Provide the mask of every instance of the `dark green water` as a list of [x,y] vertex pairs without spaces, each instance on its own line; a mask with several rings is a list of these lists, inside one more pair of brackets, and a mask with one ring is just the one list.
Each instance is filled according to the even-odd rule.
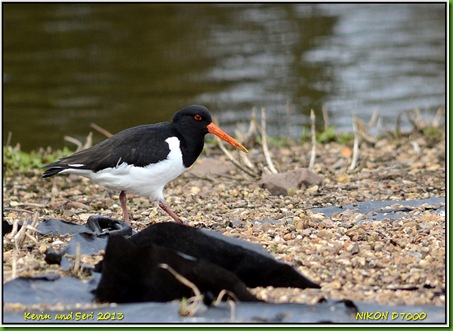
[[[208,106],[226,130],[233,132],[237,123],[247,124],[252,106],[267,107],[269,132],[273,135],[300,135],[304,124],[309,122],[309,112],[312,107],[321,119],[321,107],[327,107],[331,123],[340,129],[350,130],[352,113],[368,121],[374,111],[379,110],[384,126],[393,127],[397,114],[419,107],[428,118],[445,104],[445,4],[383,4],[379,5],[361,4],[142,4],[67,4],[59,3],[37,4],[3,3],[3,139],[12,131],[12,144],[20,142],[24,150],[45,146],[63,147],[65,134],[84,140],[93,121],[113,133],[134,125],[169,120],[175,111],[187,105],[196,103]],[[287,114],[287,102],[292,104],[291,119]],[[95,141],[103,139],[102,135],[95,134]]]

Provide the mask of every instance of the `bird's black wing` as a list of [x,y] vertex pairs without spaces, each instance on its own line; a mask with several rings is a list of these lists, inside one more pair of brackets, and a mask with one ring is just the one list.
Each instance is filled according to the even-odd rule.
[[165,141],[168,137],[177,136],[176,132],[169,122],[150,125],[142,125],[124,130],[97,144],[90,148],[78,152],[70,156],[63,158],[58,161],[45,166],[46,171],[42,177],[48,177],[58,173],[65,169],[87,169],[96,172],[103,169],[116,166],[124,162],[141,167],[156,163],[166,158],[170,151],[168,143]]

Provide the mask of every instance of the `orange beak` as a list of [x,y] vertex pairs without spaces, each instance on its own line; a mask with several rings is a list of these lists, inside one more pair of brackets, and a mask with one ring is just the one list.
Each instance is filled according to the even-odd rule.
[[206,127],[208,128],[208,132],[213,134],[217,136],[231,145],[240,150],[244,152],[248,153],[248,150],[241,144],[225,132],[212,122]]

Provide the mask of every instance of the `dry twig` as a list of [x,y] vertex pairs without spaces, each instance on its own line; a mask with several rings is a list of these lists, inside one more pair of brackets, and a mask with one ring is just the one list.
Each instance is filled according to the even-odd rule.
[[358,119],[355,119],[357,134],[362,141],[364,141],[372,145],[375,145],[377,141],[377,139],[368,133],[369,127],[365,126],[365,125],[362,120]]
[[83,268],[81,264],[81,256],[80,247],[80,243],[77,243],[76,248],[76,252],[75,256],[74,263],[72,270],[73,275],[80,278]]
[[[176,279],[184,285],[190,288],[193,292],[194,296],[184,301],[182,301],[179,310],[179,314],[182,316],[193,316],[202,309],[207,309],[203,302],[204,297],[196,285],[180,274],[168,265],[169,264],[162,263],[164,264],[159,264],[159,267],[169,271]],[[239,301],[233,292],[223,289],[219,294],[213,304],[214,306],[218,306],[224,297],[227,295],[234,300]],[[231,321],[235,321],[235,304],[231,300],[227,300],[231,310]]]
[[26,217],[22,225],[21,230],[17,231],[18,226],[18,222],[14,222],[13,225],[13,229],[11,235],[16,248],[18,250],[22,247],[25,242],[26,238],[28,238],[37,243],[36,239],[32,237],[31,232],[30,234],[31,231],[36,232],[36,228],[38,221],[38,215],[40,214],[36,213],[38,212],[34,213],[31,225],[28,225],[29,220],[29,216]]
[[311,115],[310,113],[311,123],[311,128],[312,142],[312,146],[310,160],[308,169],[310,170],[313,169],[315,161],[316,155],[316,137],[315,120],[316,118],[313,109],[311,109]]
[[82,142],[79,140],[75,138],[68,136],[64,136],[64,140],[65,140],[76,145],[77,146],[76,151],[76,152],[82,150],[83,146]]
[[12,137],[12,132],[10,131],[8,131],[8,134],[5,146],[6,147],[10,146],[11,141]]
[[262,143],[263,151],[268,168],[271,174],[272,173],[278,173],[273,164],[271,158],[267,143],[266,122],[266,111],[264,107],[261,110],[261,129]]
[[92,132],[89,132],[89,133],[87,136],[85,144],[84,144],[79,140],[70,136],[64,136],[64,140],[65,140],[74,144],[77,146],[76,152],[86,149],[92,146]]
[[93,145],[93,141],[92,136],[93,136],[92,132],[89,132],[88,137],[87,135],[86,141],[82,148],[82,149],[86,149],[91,147]]
[[244,142],[248,142],[252,140],[252,137],[256,135],[258,124],[257,126],[256,111],[256,107],[253,107],[252,109],[248,131],[244,133],[238,126],[238,129],[234,131],[240,141]]
[[226,156],[236,167],[250,176],[254,178],[257,178],[258,176],[256,173],[246,167],[243,167],[232,155],[225,147],[223,144],[222,140],[216,136],[215,138],[220,148]]
[[194,296],[182,302],[179,309],[179,314],[182,316],[193,316],[202,309],[206,307],[203,303],[203,296],[197,286],[186,278],[177,272],[167,264],[159,264],[160,268],[167,270],[180,282],[184,285],[188,287],[194,292]]
[[445,108],[441,107],[440,107],[436,113],[431,123],[431,126],[436,128],[440,126],[441,120],[445,115]]
[[323,119],[324,123],[324,129],[326,132],[329,128],[329,119],[327,106],[324,105],[322,108]]
[[379,111],[377,110],[376,109],[373,113],[373,114],[368,124],[367,129],[369,130],[373,127],[376,122],[378,118]]
[[357,120],[355,116],[353,116],[353,123],[354,141],[353,152],[351,166],[350,164],[349,171],[350,171],[354,170],[356,166],[358,158],[359,152],[359,135],[357,127]]
[[107,137],[112,137],[110,136],[114,135],[107,130],[101,127],[95,123],[90,123],[90,125],[91,127]]

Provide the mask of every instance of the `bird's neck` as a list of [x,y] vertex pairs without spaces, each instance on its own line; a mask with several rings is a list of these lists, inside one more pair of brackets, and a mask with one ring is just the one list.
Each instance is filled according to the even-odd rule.
[[204,136],[200,138],[202,139],[197,139],[193,141],[189,142],[187,141],[182,137],[180,137],[180,148],[182,153],[184,166],[187,168],[191,166],[194,163],[201,153],[203,149],[204,145]]

